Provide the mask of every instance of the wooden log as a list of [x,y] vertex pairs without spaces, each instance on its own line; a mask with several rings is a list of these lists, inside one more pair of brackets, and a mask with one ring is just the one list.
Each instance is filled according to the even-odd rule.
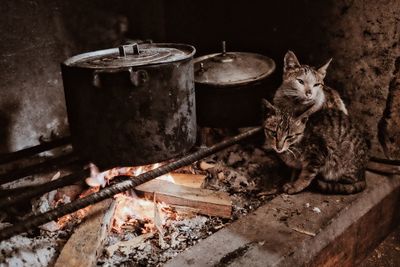
[[92,205],[83,222],[79,225],[77,227],[63,248],[55,264],[55,267],[66,267],[95,266],[100,252],[103,248],[104,239],[106,239],[113,216],[115,208],[115,203],[113,199],[106,199],[96,204]]
[[211,216],[215,216],[227,218],[230,218],[232,209],[232,204],[228,193],[224,192],[219,192],[206,189],[188,187],[177,185],[171,182],[157,179],[150,181],[136,187],[136,190],[143,194],[147,198],[154,199],[154,194],[156,194],[156,200],[172,205],[185,206],[193,208],[199,211],[199,213]]

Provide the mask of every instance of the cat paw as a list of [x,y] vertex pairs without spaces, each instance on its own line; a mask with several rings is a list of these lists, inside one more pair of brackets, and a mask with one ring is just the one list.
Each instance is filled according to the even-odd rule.
[[286,183],[283,187],[283,191],[288,194],[294,194],[298,192],[298,190],[294,187],[293,183]]

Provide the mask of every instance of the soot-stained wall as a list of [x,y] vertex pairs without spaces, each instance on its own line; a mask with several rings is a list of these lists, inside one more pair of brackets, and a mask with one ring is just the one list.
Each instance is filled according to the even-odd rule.
[[365,126],[372,141],[372,155],[380,157],[387,157],[400,159],[400,44],[400,1],[393,0],[355,1],[341,0],[336,2],[334,7],[330,9],[327,17],[323,22],[323,31],[327,32],[326,41],[327,51],[333,56],[335,60],[328,79],[335,87],[339,88],[349,108],[350,113],[356,121]]
[[0,70],[0,135],[1,141],[0,152],[11,151],[36,144],[40,135],[48,137],[52,131],[60,135],[68,134],[63,91],[59,63],[68,57],[78,53],[115,46],[127,39],[152,39],[157,42],[180,42],[192,44],[197,48],[197,55],[220,51],[220,41],[226,40],[228,51],[244,51],[261,53],[273,58],[278,65],[276,76],[279,83],[284,52],[290,49],[297,54],[301,62],[312,65],[320,65],[330,57],[334,58],[327,75],[327,83],[337,89],[343,97],[351,113],[360,124],[365,125],[373,144],[373,154],[383,157],[383,151],[378,140],[378,134],[389,155],[395,158],[400,158],[399,109],[399,45],[399,2],[395,0],[364,1],[360,0],[331,0],[267,1],[255,0],[246,2],[205,0],[201,1],[170,0],[132,1],[125,0],[115,1],[83,1],[7,0],[2,2],[0,24],[1,43]]
[[[0,63],[0,153],[18,150],[22,148],[38,144],[41,136],[45,139],[52,139],[54,135],[63,136],[68,134],[68,129],[64,96],[59,63],[77,53],[116,46],[125,39],[127,35],[143,38],[151,38],[161,39],[163,35],[163,5],[154,0],[146,1],[80,1],[76,0],[64,1],[33,0],[29,1],[17,0],[5,0],[0,3],[0,46],[1,50]],[[130,25],[127,30],[126,26],[128,21]]]

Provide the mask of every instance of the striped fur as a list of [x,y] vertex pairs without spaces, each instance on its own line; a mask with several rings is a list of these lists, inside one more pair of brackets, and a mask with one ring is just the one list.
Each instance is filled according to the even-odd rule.
[[347,110],[339,94],[333,89],[324,85],[324,80],[326,72],[331,60],[321,67],[317,69],[307,65],[301,65],[293,52],[289,51],[285,54],[284,63],[283,82],[276,92],[273,101],[276,106],[282,109],[295,114],[300,114],[311,107],[312,107],[316,110],[323,108],[335,108],[340,110],[347,114]]
[[362,191],[366,186],[364,174],[368,160],[368,147],[364,137],[346,114],[336,109],[322,109],[316,112],[308,111],[299,116],[295,116],[272,105],[268,101],[264,101],[266,116],[264,123],[265,135],[264,149],[274,149],[289,167],[301,170],[297,180],[286,184],[283,189],[287,193],[291,194],[303,191],[315,179],[317,187],[323,192],[330,193],[350,194]]

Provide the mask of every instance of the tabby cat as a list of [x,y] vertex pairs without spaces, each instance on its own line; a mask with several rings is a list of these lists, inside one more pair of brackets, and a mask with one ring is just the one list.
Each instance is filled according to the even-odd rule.
[[309,186],[314,179],[316,184],[321,191],[328,193],[352,194],[362,191],[366,186],[364,173],[368,159],[368,145],[362,134],[342,111],[335,109],[324,109],[314,112],[311,108],[299,116],[295,116],[274,106],[266,100],[262,100],[265,111],[265,119],[263,124],[265,135],[264,149],[272,149],[276,151],[281,159],[290,167],[299,170],[299,175],[296,181],[285,184],[283,190],[289,194],[297,193]]
[[305,65],[300,64],[296,56],[292,51],[288,51],[284,58],[283,82],[277,90],[274,97],[273,102],[276,106],[280,108],[296,114],[300,114],[311,107],[315,110],[318,110],[322,108],[335,108],[341,110],[347,115],[347,110],[339,94],[333,89],[324,85],[324,80],[327,69],[332,59],[318,69]]

